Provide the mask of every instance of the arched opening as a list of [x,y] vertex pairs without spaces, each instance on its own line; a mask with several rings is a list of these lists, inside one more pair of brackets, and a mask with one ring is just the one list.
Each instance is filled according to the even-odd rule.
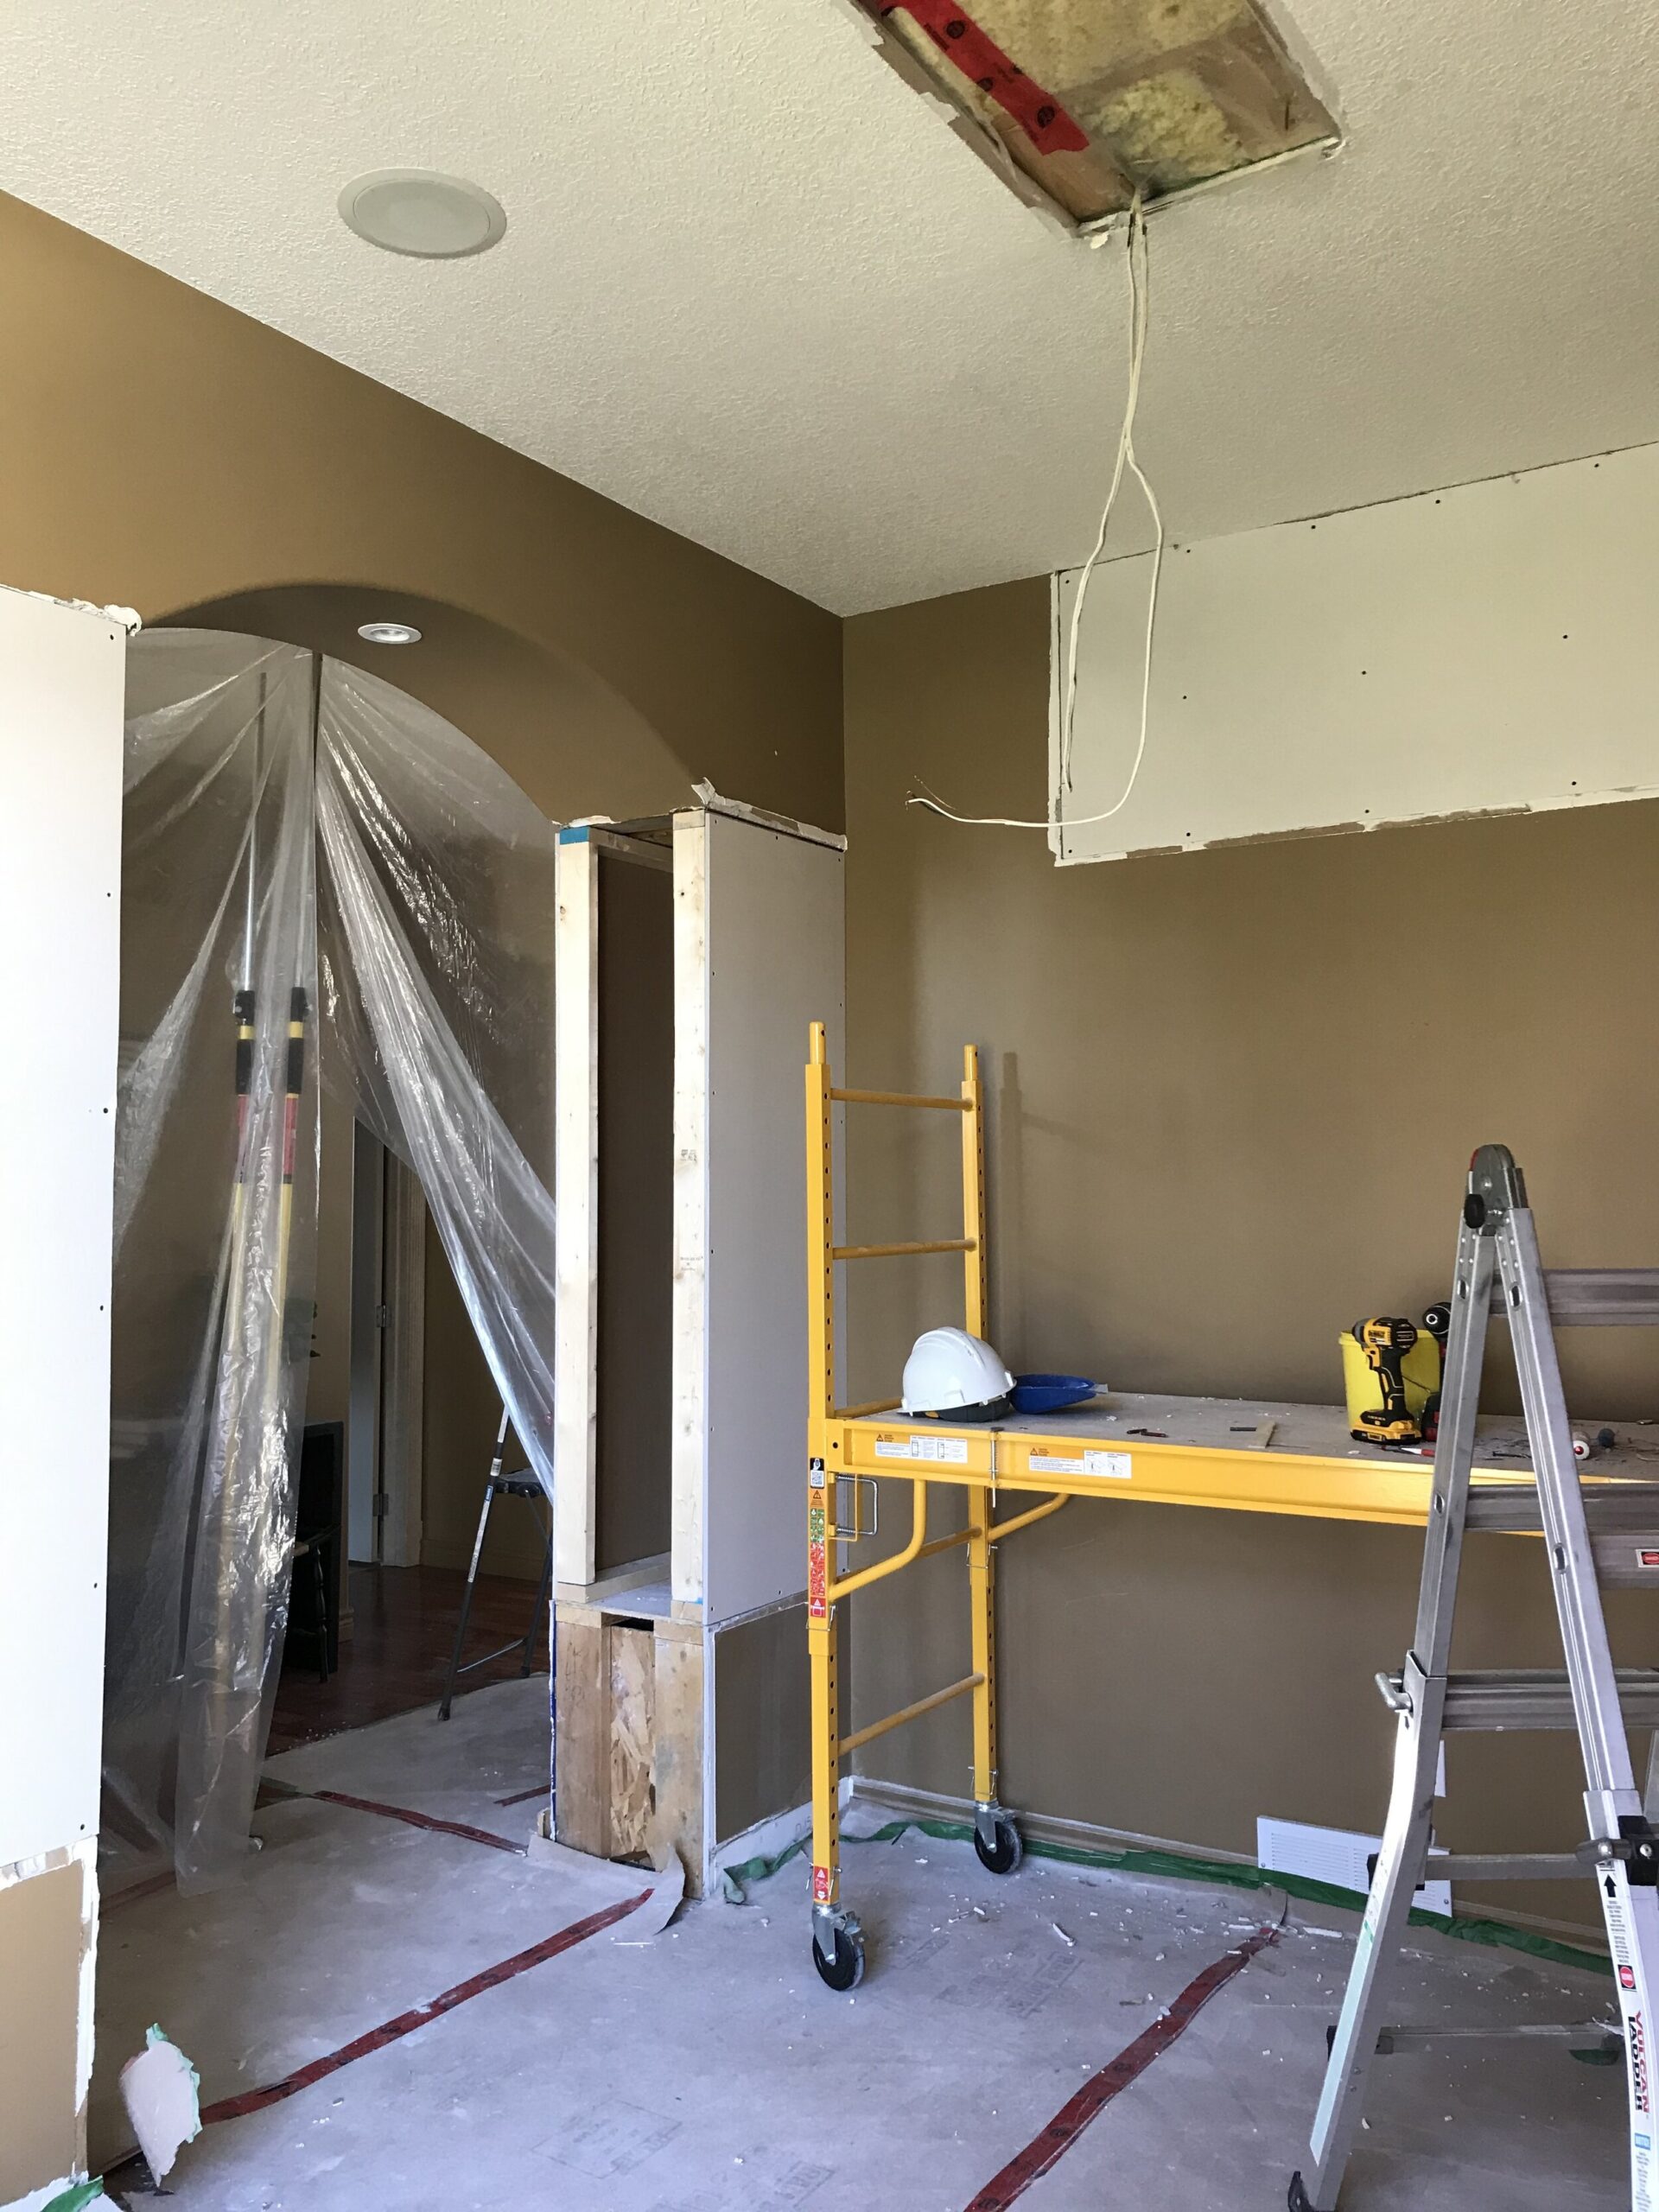
[[[693,773],[639,713],[592,670],[485,615],[420,594],[371,585],[316,582],[236,594],[177,609],[159,627],[195,626],[239,632],[321,652],[391,683],[446,718],[495,760],[543,813],[555,822],[607,815],[620,819],[656,814],[689,800]],[[359,625],[390,618],[408,622],[423,632],[418,646],[378,647],[359,638]]]
[[[214,1929],[219,1942],[206,1993],[229,2035],[247,2037],[274,1977],[250,1973],[249,1942],[311,1950],[305,1986],[323,1985],[326,1901],[360,1895],[385,1843],[361,1824],[397,1821],[513,1849],[546,1796],[550,1747],[545,1610],[534,1601],[549,1559],[544,1529],[526,1508],[485,1564],[518,1586],[513,1629],[530,1643],[476,1683],[512,1688],[511,1710],[481,1698],[440,1734],[433,1713],[458,1608],[460,1573],[420,1554],[397,1562],[415,1584],[375,1622],[380,1647],[355,1670],[351,1652],[350,1492],[385,1479],[385,1454],[336,1483],[334,1522],[232,1515],[213,1504],[215,1440],[270,1471],[271,1399],[287,1394],[289,1443],[272,1426],[277,1481],[303,1492],[308,1446],[351,1433],[366,1265],[381,1268],[388,1223],[363,1203],[365,1166],[389,1201],[394,1154],[431,1198],[434,1224],[415,1263],[434,1283],[413,1386],[440,1399],[475,1519],[508,1379],[486,1318],[492,1219],[500,1212],[498,1318],[523,1319],[526,1263],[551,1295],[550,1217],[528,1215],[512,1179],[550,1178],[552,830],[493,758],[408,694],[304,650],[188,625],[137,658],[129,696],[129,957],[156,963],[130,995],[135,1110],[148,1119],[117,1303],[136,1402],[164,1376],[162,1416],[130,1421],[135,1451],[166,1465],[151,1497],[169,1511],[194,1495],[198,1516],[176,1546],[157,1545],[135,1489],[111,1548],[111,1601],[181,1625],[178,1694],[120,1713],[126,1838],[143,1834],[142,1777],[159,1770],[152,1837],[202,1828],[186,1776],[196,1734],[226,1765],[258,1762],[260,1637],[272,1563],[296,1535],[316,1581],[308,1643],[283,1673],[311,1691],[277,1705],[262,1794],[283,1799],[257,1840],[309,1852],[308,1900],[301,1907],[260,1851],[242,1871],[211,1865],[206,1897],[173,1897],[166,1878],[128,1886],[130,1935],[99,1984],[111,2050],[131,2048],[132,2020],[167,1994],[158,1944],[181,1958]],[[259,1064],[284,1027],[324,1065],[265,1084],[293,1100],[286,1138],[277,1098],[262,1154]],[[207,1683],[208,1727],[192,1726],[193,1675],[238,1676],[225,1719]],[[315,1204],[323,1262],[316,1281],[287,1249]],[[214,1576],[261,1589],[228,1614],[200,1594]],[[378,1530],[360,1566],[372,1582],[391,1570]],[[348,1803],[354,1820],[325,1830],[307,1807]],[[424,1520],[430,1469],[404,1467]],[[207,831],[202,885],[189,882],[192,839]],[[454,1141],[464,1155],[448,1192],[440,1147]],[[262,1181],[283,1184],[281,1205],[260,1217]],[[342,1766],[328,1739],[349,1730],[356,1748]],[[124,1661],[156,1637],[111,1638]],[[112,2082],[104,2082],[93,2119],[110,2124]],[[238,1320],[244,1307],[270,1309],[263,1333]],[[396,1908],[416,1916],[436,1900],[405,1893]],[[236,1022],[236,1106],[232,1109],[230,1014]],[[309,1181],[302,1155],[313,1141],[321,1172]]]

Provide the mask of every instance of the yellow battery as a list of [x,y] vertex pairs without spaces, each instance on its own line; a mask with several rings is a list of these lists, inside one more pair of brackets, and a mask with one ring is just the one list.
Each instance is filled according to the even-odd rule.
[[[1370,1367],[1365,1353],[1350,1330],[1344,1330],[1339,1337],[1349,1425],[1353,1431],[1361,1428],[1361,1413],[1380,1411],[1382,1406],[1382,1377]],[[1417,1341],[1402,1360],[1402,1376],[1408,1412],[1420,1422],[1427,1399],[1440,1388],[1440,1356],[1437,1342],[1427,1330],[1419,1326]]]

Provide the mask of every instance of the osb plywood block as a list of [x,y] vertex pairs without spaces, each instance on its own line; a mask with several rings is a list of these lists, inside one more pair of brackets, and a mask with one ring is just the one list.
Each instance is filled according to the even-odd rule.
[[556,1639],[556,1732],[557,1840],[600,1857],[609,1855],[609,1745],[611,1700],[603,1623],[571,1620],[561,1613]]
[[655,1734],[653,1772],[656,1796],[653,1860],[663,1865],[669,1852],[677,1855],[686,1868],[688,1894],[702,1895],[703,1841],[703,1644],[701,1637],[689,1638],[674,1633],[670,1624],[659,1624],[655,1643]]
[[1077,221],[1096,219],[1126,208],[1137,186],[1154,198],[1338,135],[1333,119],[1310,89],[1255,0],[976,0],[966,15],[1088,138],[1086,149],[1041,150],[995,92],[989,77],[974,78],[953,60],[948,24],[942,29],[926,0],[862,0],[864,4],[965,110],[993,133],[1021,170]]
[[654,1648],[650,1630],[610,1624],[606,1627],[611,1708],[608,1742],[609,1829],[608,1855],[613,1858],[650,1857],[653,1840]]

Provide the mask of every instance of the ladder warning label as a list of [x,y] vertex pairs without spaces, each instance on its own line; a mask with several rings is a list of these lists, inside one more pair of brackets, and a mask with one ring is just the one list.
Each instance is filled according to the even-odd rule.
[[1030,1473],[1083,1473],[1117,1479],[1131,1479],[1132,1467],[1130,1454],[1103,1450],[1086,1449],[1079,1452],[1057,1453],[1030,1452],[1027,1462]]
[[946,1436],[904,1435],[882,1434],[874,1439],[874,1451],[875,1458],[945,1464],[965,1465],[968,1458],[967,1440]]

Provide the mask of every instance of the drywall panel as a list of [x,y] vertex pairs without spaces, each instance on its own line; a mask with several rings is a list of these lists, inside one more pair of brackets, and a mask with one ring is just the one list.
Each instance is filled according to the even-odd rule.
[[4,1008],[9,1074],[0,1087],[0,1338],[4,1412],[0,1434],[0,1866],[94,1834],[98,1818],[110,1438],[109,1383],[113,1143],[119,984],[118,923],[125,632],[101,613],[0,590],[0,1003]]
[[[810,1796],[810,1702],[805,1605],[787,1604],[728,1624],[712,1637],[715,1729],[715,1840],[718,1844],[806,1802]],[[843,1694],[850,1709],[849,1655],[843,1647],[841,1671]]]
[[598,863],[594,845],[582,830],[563,830],[557,849],[555,947],[556,1158],[556,1495],[554,1521],[555,1574],[560,1582],[586,1586],[595,1575],[596,1400],[598,1223]]
[[652,847],[649,863],[601,847],[598,909],[598,1249],[596,1368],[597,1434],[595,1571],[601,1575],[669,1549],[671,1541],[671,1417],[674,1032],[673,898],[666,854]]
[[702,811],[678,813],[672,822],[672,876],[674,903],[675,1020],[671,1396],[671,1591],[675,1606],[702,1607],[705,1591],[708,1365],[709,1075],[708,873],[710,817]]
[[[1090,823],[1125,791],[1137,740],[1149,556],[1097,567],[1084,606],[1070,792],[1059,794],[1071,823],[1050,839],[1062,861],[1096,860],[1249,839],[1376,828],[1387,823],[1638,798],[1659,791],[1652,703],[1659,690],[1659,448],[1650,447],[1167,550],[1158,609],[1147,744],[1133,795],[1113,819]],[[1065,639],[1077,585],[1076,571],[1056,580],[1049,788],[1057,791]]]
[[826,1022],[832,1066],[842,1058],[844,993],[843,855],[827,846],[712,812],[707,818],[706,952],[708,1045],[706,1365],[707,1385],[706,1618],[715,1623],[798,1592],[804,1578],[803,1491],[807,1377],[803,1071],[810,1021]]

